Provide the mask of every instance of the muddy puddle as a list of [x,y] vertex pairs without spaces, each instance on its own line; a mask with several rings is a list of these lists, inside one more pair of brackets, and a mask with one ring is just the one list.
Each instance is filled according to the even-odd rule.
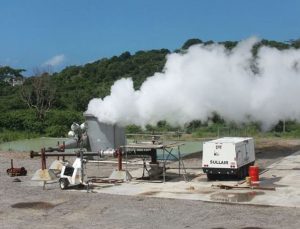
[[178,192],[164,191],[150,191],[141,193],[138,195],[145,196],[153,196],[160,193],[166,193],[182,195],[195,194],[210,194],[216,191],[203,190],[205,191],[196,190],[192,189],[187,189],[187,191],[181,191],[183,192],[177,191]]
[[260,227],[242,227],[244,228],[240,228],[243,229],[264,229]]
[[17,203],[10,206],[13,208],[26,209],[34,209],[38,210],[43,209],[51,209],[55,207],[57,205],[52,204],[48,202],[19,202],[21,203]]
[[158,191],[147,191],[149,192],[144,192],[139,195],[146,196],[150,196],[155,195],[161,192]]
[[232,193],[234,192],[229,193],[225,192],[217,193],[213,194],[210,196],[211,200],[215,201],[228,202],[248,202],[252,200],[254,198],[259,195],[263,195],[266,193],[262,192],[252,191],[253,192],[237,193]]

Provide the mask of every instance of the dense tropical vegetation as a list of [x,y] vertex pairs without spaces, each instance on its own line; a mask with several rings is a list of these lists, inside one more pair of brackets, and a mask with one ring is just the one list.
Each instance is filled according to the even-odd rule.
[[[57,73],[52,73],[41,71],[37,72],[34,76],[26,78],[22,76],[24,69],[14,69],[8,66],[0,66],[0,142],[14,139],[41,135],[52,136],[64,136],[73,121],[83,121],[82,113],[86,110],[89,100],[95,97],[103,97],[109,94],[110,88],[115,81],[124,77],[132,77],[135,89],[138,89],[147,77],[162,70],[166,60],[166,55],[171,52],[164,48],[159,50],[139,51],[134,54],[125,52],[118,56],[114,56],[110,58],[104,58],[100,60],[80,66],[69,66]],[[196,120],[179,129],[198,137],[214,135],[219,132],[242,128],[233,123],[225,123],[223,119],[216,114],[211,119],[204,123]],[[280,50],[290,48],[300,48],[300,40],[294,40],[287,42],[280,42],[267,40],[263,40],[253,48],[253,54],[255,55],[259,46],[264,45],[274,47]],[[283,131],[288,135],[295,136],[300,135],[300,124],[293,121],[281,122],[272,130],[277,134]],[[161,121],[155,126],[147,126],[147,131],[175,131],[179,128],[170,127],[166,121]],[[190,39],[184,43],[182,47],[174,52],[184,52],[184,50],[195,44],[202,44],[207,45],[213,43],[213,41],[203,41],[199,39]],[[260,134],[259,125],[255,123],[243,125],[242,130],[252,134]],[[233,41],[220,42],[229,50],[236,46],[237,42]],[[137,126],[130,126],[126,128],[128,132],[142,132],[141,128]],[[23,86],[12,86],[11,80],[24,80]]]

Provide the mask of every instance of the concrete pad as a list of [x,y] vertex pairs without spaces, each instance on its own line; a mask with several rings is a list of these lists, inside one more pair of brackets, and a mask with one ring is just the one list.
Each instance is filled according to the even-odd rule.
[[50,181],[57,180],[57,178],[53,171],[52,170],[44,169],[45,170],[40,169],[36,171],[31,180],[36,181]]
[[131,174],[126,170],[120,170],[122,171],[116,170],[114,170],[110,176],[109,179],[113,180],[117,180],[130,181],[132,178]]
[[65,162],[64,162],[61,160],[54,160],[51,164],[49,168],[49,170],[53,170],[55,172],[61,172],[62,169]]
[[[233,186],[238,185],[238,181],[221,181],[207,182],[206,175],[196,170],[196,177],[192,180],[188,182],[182,181],[171,180],[164,183],[160,181],[133,181],[111,186],[103,185],[99,185],[92,191],[103,193],[120,195],[143,196],[147,197],[170,198],[219,202],[226,202],[244,204],[263,205],[293,207],[300,207],[300,170],[296,169],[300,167],[300,152],[297,152],[268,167],[266,171],[261,175],[259,185],[263,187],[273,186],[277,189],[274,191],[269,190],[243,189],[235,189],[225,190],[213,187],[220,184],[229,185]],[[246,186],[245,183],[239,186]]]

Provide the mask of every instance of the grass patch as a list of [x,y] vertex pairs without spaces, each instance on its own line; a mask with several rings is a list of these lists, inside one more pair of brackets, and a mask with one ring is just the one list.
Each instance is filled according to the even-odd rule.
[[18,131],[4,130],[0,132],[0,143],[13,141],[23,139],[27,139],[39,137],[40,135],[36,133],[27,132],[23,131]]

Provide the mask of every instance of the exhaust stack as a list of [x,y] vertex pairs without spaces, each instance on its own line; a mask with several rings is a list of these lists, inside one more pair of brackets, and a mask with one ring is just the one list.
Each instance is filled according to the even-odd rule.
[[124,129],[116,125],[112,125],[100,122],[98,120],[96,117],[90,114],[84,113],[84,116],[86,120],[87,128],[87,134],[91,152],[97,152],[101,150],[114,149],[116,149],[120,147],[125,145],[125,133]]

